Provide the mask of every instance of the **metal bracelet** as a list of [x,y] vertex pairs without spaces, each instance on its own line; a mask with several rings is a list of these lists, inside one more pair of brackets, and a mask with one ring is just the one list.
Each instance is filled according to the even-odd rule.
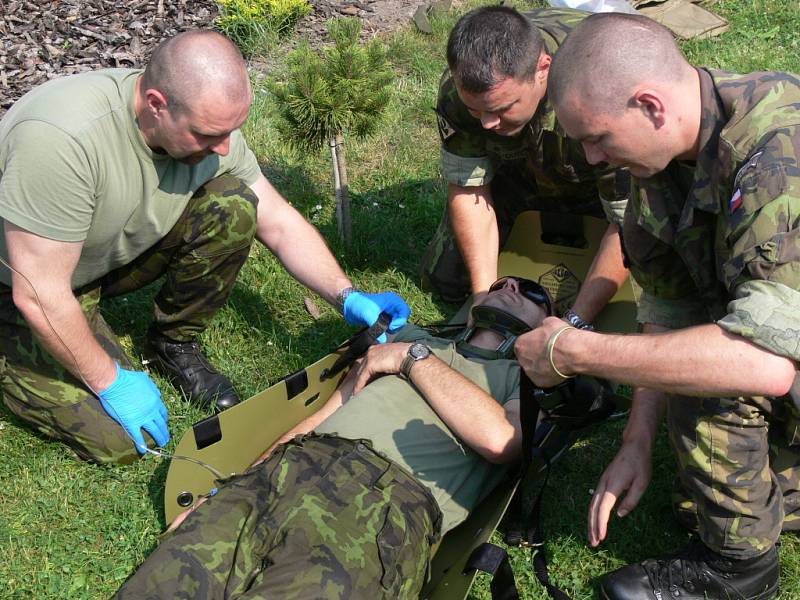
[[576,328],[583,330],[594,331],[594,325],[590,323],[583,320],[584,319],[570,308],[563,316],[562,318],[571,325]]
[[553,351],[557,340],[563,332],[569,329],[573,329],[574,327],[570,325],[564,325],[564,326],[556,330],[550,337],[547,343],[546,349],[546,353],[549,365],[555,374],[565,380],[576,376],[574,375],[567,375],[561,372],[556,366],[553,359]]

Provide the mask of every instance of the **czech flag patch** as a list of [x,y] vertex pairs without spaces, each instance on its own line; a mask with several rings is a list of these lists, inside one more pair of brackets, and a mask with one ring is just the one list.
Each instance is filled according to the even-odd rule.
[[740,189],[736,189],[735,193],[734,193],[729,202],[729,214],[733,214],[737,210],[739,209],[742,204],[743,200],[742,195]]

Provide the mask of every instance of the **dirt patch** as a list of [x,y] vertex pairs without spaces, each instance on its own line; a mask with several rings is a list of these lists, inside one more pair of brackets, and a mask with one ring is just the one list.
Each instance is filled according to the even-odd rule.
[[365,37],[371,37],[393,31],[400,27],[408,25],[414,13],[423,0],[364,0],[353,2],[340,2],[325,0],[311,0],[314,8],[312,13],[300,21],[296,29],[298,35],[308,38],[312,45],[316,46],[327,41],[326,23],[328,19],[339,17],[356,16],[362,20],[363,29]]
[[[117,67],[142,67],[153,48],[163,39],[184,30],[212,27],[218,12],[217,3],[206,0],[141,0],[132,2],[108,0],[0,1],[0,116],[22,95],[34,87],[52,78],[100,68]],[[313,12],[298,23],[296,35],[308,38],[315,47],[327,40],[325,23],[328,19],[343,16],[356,16],[362,19],[365,38],[387,33],[409,23],[412,15],[422,0],[361,0],[342,2],[331,0],[312,0]]]

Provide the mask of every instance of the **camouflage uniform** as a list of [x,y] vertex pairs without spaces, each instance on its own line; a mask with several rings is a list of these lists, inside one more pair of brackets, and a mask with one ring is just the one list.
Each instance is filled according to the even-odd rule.
[[[629,177],[626,171],[614,171],[606,167],[588,165],[580,144],[568,138],[556,120],[552,105],[544,97],[533,118],[520,133],[512,137],[498,135],[482,128],[480,121],[471,116],[459,97],[451,76],[446,70],[441,80],[436,110],[441,140],[441,171],[447,182],[464,187],[491,184],[491,192],[498,223],[500,246],[504,243],[518,214],[527,209],[605,217],[614,222],[620,222],[628,193]],[[468,275],[452,232],[446,207],[443,219],[423,258],[420,273],[423,287],[454,301],[464,299],[471,291]],[[541,9],[524,13],[541,33],[547,52],[552,55],[568,34],[588,13],[565,9]]]
[[309,435],[282,445],[267,461],[230,480],[222,490],[192,513],[176,531],[165,539],[130,580],[117,592],[116,599],[273,599],[290,600],[315,598],[378,599],[417,598],[424,580],[433,542],[437,541],[441,515],[430,492],[405,470],[378,455],[366,440],[348,440],[334,436]]
[[[155,327],[158,332],[177,341],[193,340],[207,325],[229,295],[239,271],[247,257],[255,232],[257,197],[240,179],[225,174],[209,181],[194,194],[178,222],[163,239],[130,264],[112,272],[100,280],[75,291],[88,322],[101,346],[125,368],[131,368],[131,363],[99,311],[99,299],[135,291],[166,274],[165,282],[155,299]],[[118,423],[109,417],[92,393],[44,350],[14,305],[9,287],[0,283],[0,381],[5,405],[19,417],[43,433],[67,443],[82,458],[98,462],[130,462],[138,456],[132,442]]]
[[[658,176],[636,181],[623,225],[624,248],[632,273],[644,290],[639,307],[639,321],[677,328],[711,322],[778,355],[800,361],[800,112],[800,79],[785,73],[733,74],[699,68],[703,109],[697,163],[672,162]],[[669,398],[667,420],[671,441],[678,456],[681,487],[689,497],[676,508],[685,521],[696,517],[700,536],[707,547],[733,558],[754,557],[773,545],[782,529],[800,529],[800,414],[789,396],[781,398]]]

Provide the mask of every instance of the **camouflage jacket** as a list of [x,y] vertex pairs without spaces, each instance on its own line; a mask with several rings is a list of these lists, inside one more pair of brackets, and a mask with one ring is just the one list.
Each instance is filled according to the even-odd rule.
[[[467,108],[460,99],[449,71],[445,71],[441,79],[436,110],[441,140],[441,169],[443,177],[449,182],[461,186],[476,186],[488,184],[499,170],[513,169],[522,171],[539,197],[567,202],[580,199],[583,203],[600,195],[607,215],[612,218],[611,211],[617,215],[613,220],[621,220],[627,192],[627,173],[624,182],[615,185],[614,171],[605,165],[593,166],[587,163],[580,143],[570,140],[558,123],[552,106],[545,95],[535,115],[521,133],[511,137],[499,135],[483,129],[479,120],[470,115]],[[542,9],[523,13],[540,30],[547,52],[552,55],[563,41],[572,28],[590,13],[566,9]]]
[[741,75],[699,68],[702,109],[698,159],[694,163],[672,161],[663,172],[647,179],[635,180],[623,227],[624,246],[633,274],[644,290],[639,309],[639,320],[675,328],[713,321],[726,330],[744,337],[779,355],[800,359],[800,134],[800,78],[792,74],[769,72]]

